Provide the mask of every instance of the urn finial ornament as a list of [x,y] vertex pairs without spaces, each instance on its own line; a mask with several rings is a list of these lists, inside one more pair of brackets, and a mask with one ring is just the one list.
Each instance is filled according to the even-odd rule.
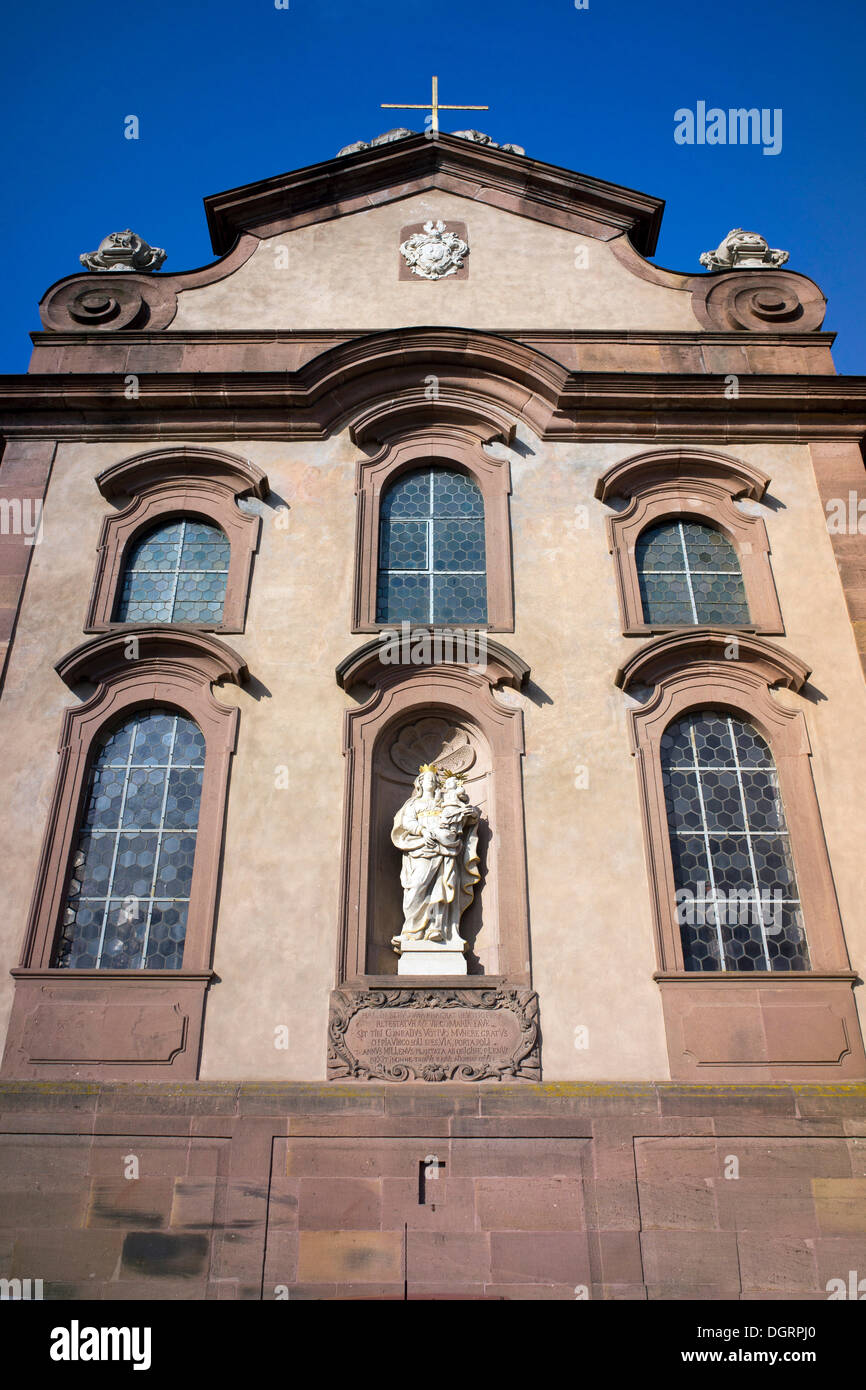
[[734,227],[716,249],[699,255],[700,263],[710,270],[725,270],[781,267],[789,258],[789,253],[784,250],[770,248],[765,238],[757,233]]
[[98,272],[119,271],[147,273],[159,270],[166,258],[165,249],[151,246],[129,228],[119,232],[113,232],[104,238],[96,252],[81,254],[79,259],[87,269]]

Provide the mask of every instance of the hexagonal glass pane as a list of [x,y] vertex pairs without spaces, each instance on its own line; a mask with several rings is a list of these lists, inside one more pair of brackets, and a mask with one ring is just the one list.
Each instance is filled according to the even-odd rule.
[[376,622],[429,624],[482,623],[487,621],[486,559],[483,499],[475,480],[463,473],[438,465],[401,474],[385,492],[381,500]]
[[220,528],[197,518],[174,518],[151,528],[134,543],[125,561],[122,585],[115,616],[119,622],[186,622],[218,626],[222,621],[230,554],[229,542]]
[[761,735],[745,721],[724,711],[700,710],[681,717],[666,728],[660,742],[661,767],[670,837],[671,859],[685,968],[751,971],[809,969],[809,959],[799,904],[796,877],[778,779],[770,750]]
[[195,854],[204,762],[204,738],[193,720],[171,709],[155,708],[139,711],[119,727],[107,732],[96,746],[82,821],[70,865],[65,905],[53,963],[59,967],[84,969],[178,969],[182,964],[185,927]]
[[645,623],[660,626],[710,624],[741,626],[749,623],[749,613],[737,553],[728,538],[716,528],[692,519],[660,522],[645,529],[636,541],[635,556]]

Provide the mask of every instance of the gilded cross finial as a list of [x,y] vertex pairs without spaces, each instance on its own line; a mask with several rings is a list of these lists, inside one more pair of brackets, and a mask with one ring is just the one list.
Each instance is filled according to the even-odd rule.
[[439,110],[469,110],[474,111],[491,109],[486,105],[456,105],[440,103],[438,99],[438,77],[434,75],[432,79],[432,103],[414,104],[381,103],[382,109],[417,109],[431,111],[431,131],[434,135],[439,133]]

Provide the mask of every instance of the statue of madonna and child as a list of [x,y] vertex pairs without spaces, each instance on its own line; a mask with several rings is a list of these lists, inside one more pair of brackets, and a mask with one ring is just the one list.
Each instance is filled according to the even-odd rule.
[[475,888],[480,879],[478,844],[479,808],[471,805],[460,774],[425,763],[420,768],[410,796],[395,815],[391,840],[402,853],[403,927],[391,942],[400,957],[398,969],[399,974],[466,974],[465,941],[459,930],[461,916],[473,900]]

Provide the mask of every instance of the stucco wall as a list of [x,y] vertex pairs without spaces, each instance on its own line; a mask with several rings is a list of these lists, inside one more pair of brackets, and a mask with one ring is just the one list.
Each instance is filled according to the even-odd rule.
[[[534,985],[540,995],[545,1078],[664,1080],[668,1069],[654,954],[636,775],[625,724],[630,701],[612,686],[614,671],[639,640],[622,638],[604,520],[607,509],[592,496],[597,474],[646,444],[543,444],[522,427],[511,461],[517,630],[502,639],[532,666],[533,688],[518,698],[525,711],[525,802]],[[291,445],[233,440],[225,446],[267,470],[274,494],[265,505],[245,634],[227,639],[246,659],[254,680],[248,689],[225,688],[217,697],[242,709],[229,797],[224,869],[214,962],[219,981],[209,991],[202,1078],[323,1078],[328,991],[334,982],[343,788],[342,717],[352,702],[335,684],[334,667],[364,638],[350,634],[356,450],[345,434],[322,443]],[[107,509],[92,480],[101,469],[149,446],[138,438],[135,442],[60,446],[44,511],[44,540],[35,550],[0,712],[4,770],[0,840],[6,847],[4,910],[0,923],[0,1030],[4,1029],[13,985],[7,970],[17,963],[54,776],[61,711],[74,700],[51,667],[81,639],[101,520]],[[804,696],[778,695],[805,713],[813,750],[813,768],[852,964],[866,965],[866,927],[859,912],[862,842],[852,811],[866,778],[866,753],[857,734],[866,716],[866,692],[807,447],[781,445],[728,446],[772,477],[770,506],[762,506],[787,636],[777,640],[813,666],[812,682]],[[289,1028],[289,1049],[275,1047],[275,1028]],[[587,1028],[588,1047],[575,1048],[575,1029]],[[288,768],[288,789],[275,785],[280,767]]]
[[[225,281],[181,292],[172,330],[266,328],[292,329],[361,328],[368,331],[414,325],[461,325],[483,330],[627,328],[697,330],[688,292],[651,283],[633,274],[618,260],[607,243],[449,193],[434,190],[265,239],[250,259]],[[417,278],[399,280],[401,228],[430,218],[465,222],[469,233],[468,277],[428,281]]]

